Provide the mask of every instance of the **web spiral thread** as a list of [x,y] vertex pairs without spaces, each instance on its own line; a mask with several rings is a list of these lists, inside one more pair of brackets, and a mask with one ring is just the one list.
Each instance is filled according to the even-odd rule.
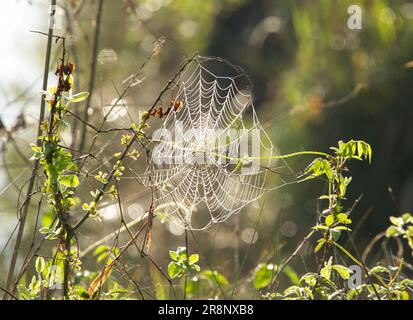
[[[155,210],[171,221],[187,229],[204,229],[212,225],[223,221],[263,195],[267,171],[270,164],[270,159],[275,149],[260,123],[253,105],[247,76],[221,60],[217,64],[226,66],[222,69],[210,66],[211,58],[199,57],[181,80],[174,103],[181,103],[180,108],[169,113],[162,124],[160,137],[153,137],[153,141],[160,147],[161,152],[155,148],[152,159],[144,176],[144,184],[154,191]],[[227,73],[230,68],[235,75],[222,77],[218,72]],[[156,160],[162,152],[162,163]]]

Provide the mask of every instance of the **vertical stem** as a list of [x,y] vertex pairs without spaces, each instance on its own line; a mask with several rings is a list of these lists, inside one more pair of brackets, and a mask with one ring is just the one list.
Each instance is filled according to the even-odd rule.
[[91,67],[89,85],[88,91],[89,95],[86,101],[86,105],[84,111],[83,118],[84,122],[81,128],[79,151],[83,151],[85,143],[86,131],[87,127],[86,125],[89,116],[88,112],[94,87],[96,68],[96,63],[97,57],[96,59],[98,49],[100,30],[101,24],[101,20],[103,5],[103,0],[99,0],[97,12],[96,17],[96,25],[92,53]]
[[71,243],[72,235],[70,230],[67,230],[65,245],[65,249],[67,253],[67,254],[64,265],[64,269],[63,288],[63,293],[64,299],[69,300],[69,282],[70,268],[71,248]]
[[[35,159],[32,169],[32,175],[31,175],[26,195],[25,201],[21,209],[20,222],[15,244],[8,272],[6,284],[6,290],[13,291],[13,288],[11,288],[18,255],[22,239],[29,207],[30,207],[31,195],[33,191],[39,165],[39,161]],[[52,44],[53,26],[54,24],[56,0],[51,0],[51,8],[49,19],[50,19],[49,23],[48,38],[47,44],[43,78],[42,90],[47,90],[48,76]],[[39,119],[37,137],[41,135],[41,123],[43,122],[45,113],[45,101],[42,95],[41,101]],[[6,291],[3,297],[4,300],[8,299],[9,294]],[[41,140],[37,139],[37,145],[41,146],[42,142]]]
[[[188,264],[189,262],[189,254],[190,256],[188,245],[188,235],[187,228],[185,228],[185,240],[186,254]],[[186,300],[187,285],[188,277],[188,273],[186,273],[184,277],[184,289],[183,300]]]
[[236,242],[234,250],[234,272],[236,275],[239,271],[240,269],[240,217],[238,214],[236,217],[235,234],[236,238]]
[[[75,147],[77,134],[78,120],[76,117],[73,117],[72,123],[71,127],[72,141],[69,148],[74,149]],[[69,41],[69,51],[73,58],[74,65],[77,67],[79,66],[79,57],[78,57],[76,45],[74,45],[73,41]],[[71,16],[67,7],[64,8],[67,25],[66,30],[69,35],[73,34],[73,27],[72,16]],[[79,85],[79,80],[78,80],[74,82],[74,86],[73,88],[75,92],[79,92],[80,84]],[[81,115],[79,111],[76,107],[73,111],[73,113],[77,116]]]

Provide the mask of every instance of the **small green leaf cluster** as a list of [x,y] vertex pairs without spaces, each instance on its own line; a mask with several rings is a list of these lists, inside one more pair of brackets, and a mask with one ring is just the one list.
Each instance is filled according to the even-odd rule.
[[386,267],[381,265],[378,265],[369,270],[368,275],[382,280],[382,282],[370,284],[362,284],[349,290],[346,297],[348,300],[361,299],[359,298],[375,300],[379,295],[381,300],[410,300],[413,295],[413,280],[401,276],[401,272],[405,263],[402,261],[398,266],[390,266]]
[[322,213],[322,221],[312,228],[323,233],[323,237],[319,239],[315,248],[315,252],[318,252],[323,246],[331,241],[338,241],[343,231],[351,232],[349,226],[352,222],[349,216],[351,212],[343,209],[343,203],[346,199],[347,189],[353,177],[343,175],[347,170],[347,162],[352,159],[361,160],[366,160],[371,161],[372,154],[372,150],[369,144],[360,140],[351,140],[347,142],[339,141],[338,147],[332,147],[334,154],[326,158],[317,158],[306,168],[305,173],[306,179],[318,177],[322,177],[326,179],[328,183],[328,194],[319,197],[320,200],[326,200],[328,204],[327,208]]
[[386,236],[390,238],[391,237],[401,237],[407,240],[407,242],[412,251],[413,256],[413,216],[409,213],[404,213],[401,217],[397,217],[391,216],[389,221],[393,224],[386,230]]
[[199,260],[199,254],[191,254],[188,258],[187,251],[186,247],[178,247],[176,251],[171,250],[169,253],[170,257],[173,261],[170,262],[168,266],[168,273],[171,278],[179,278],[190,273],[196,272],[200,272],[200,267],[197,263]]
[[[353,177],[345,175],[348,171],[347,163],[351,160],[367,160],[371,163],[372,150],[369,144],[360,140],[351,140],[347,142],[339,141],[338,146],[331,148],[332,154],[314,159],[304,171],[301,181],[317,178],[325,181],[328,185],[328,193],[318,197],[322,201],[326,201],[325,208],[320,215],[317,224],[311,229],[322,234],[317,241],[314,251],[316,253],[323,249],[322,262],[318,272],[309,272],[299,277],[290,266],[285,266],[282,270],[294,284],[282,292],[268,293],[266,297],[281,299],[325,299],[329,300],[345,298],[346,288],[342,283],[350,278],[351,272],[348,267],[340,263],[335,262],[335,256],[328,254],[334,247],[338,248],[345,256],[360,266],[362,264],[337,242],[341,239],[342,232],[351,232],[350,226],[352,222],[350,217],[351,209],[346,209],[344,205],[346,200],[347,189]],[[278,274],[277,267],[271,264],[259,264],[255,271],[253,281],[255,289],[261,289],[269,286],[273,282],[274,274]]]
[[199,260],[199,255],[195,253],[188,256],[187,251],[185,247],[179,247],[174,251],[169,251],[169,255],[172,260],[168,266],[168,274],[171,279],[182,279],[182,285],[187,297],[203,296],[211,297],[211,292],[216,291],[216,297],[222,292],[223,288],[229,285],[229,281],[223,274],[216,270],[205,269],[201,271],[201,267],[197,264]]
[[63,277],[63,268],[65,257],[62,252],[57,252],[54,259],[46,259],[42,256],[38,256],[35,261],[35,268],[36,274],[32,278],[28,286],[25,286],[22,280],[18,287],[19,289],[19,298],[22,299],[38,300],[47,298],[47,291],[58,289],[57,290],[61,289]]
[[66,64],[60,63],[55,74],[59,77],[58,86],[52,86],[48,92],[44,91],[45,98],[50,112],[49,122],[42,122],[40,128],[42,132],[38,138],[39,143],[30,145],[34,153],[31,159],[37,161],[43,169],[45,175],[45,179],[42,192],[46,195],[53,214],[57,216],[56,223],[51,227],[46,226],[40,230],[42,233],[47,234],[46,239],[52,239],[63,238],[66,236],[65,223],[69,211],[79,203],[79,199],[74,196],[74,189],[78,186],[80,182],[76,173],[79,168],[73,159],[71,152],[61,145],[61,131],[67,124],[63,119],[71,103],[82,101],[88,97],[88,92],[82,92],[72,96],[72,89],[73,81],[72,72],[76,69],[72,63],[68,62]]

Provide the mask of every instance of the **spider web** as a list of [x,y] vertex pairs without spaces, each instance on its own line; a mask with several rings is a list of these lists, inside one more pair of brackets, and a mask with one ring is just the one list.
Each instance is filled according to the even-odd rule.
[[[218,58],[198,57],[181,80],[177,94],[171,105],[180,104],[181,108],[170,110],[161,127],[162,137],[152,137],[152,141],[157,145],[154,150],[143,180],[145,186],[153,189],[155,211],[167,219],[187,229],[198,230],[207,228],[213,224],[224,221],[247,205],[261,197],[265,191],[265,183],[268,170],[271,166],[271,158],[276,149],[260,124],[252,102],[250,81],[246,74],[236,67]],[[233,76],[221,76],[218,74],[226,74],[235,72]],[[162,162],[157,161],[162,150]]]

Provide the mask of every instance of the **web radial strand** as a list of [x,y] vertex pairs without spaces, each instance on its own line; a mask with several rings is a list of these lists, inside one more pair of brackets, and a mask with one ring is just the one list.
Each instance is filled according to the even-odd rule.
[[[181,107],[170,111],[166,116],[162,125],[162,134],[153,138],[155,147],[152,153],[152,158],[143,177],[144,185],[154,190],[155,211],[171,221],[189,229],[204,229],[215,223],[224,221],[247,205],[261,197],[265,190],[267,168],[271,166],[271,156],[278,153],[260,124],[251,99],[251,93],[246,82],[247,77],[233,69],[231,76],[221,76],[229,72],[223,68],[214,68],[209,65],[210,59],[201,56],[182,79],[174,101],[171,105],[181,102]],[[226,69],[232,69],[226,64]]]

